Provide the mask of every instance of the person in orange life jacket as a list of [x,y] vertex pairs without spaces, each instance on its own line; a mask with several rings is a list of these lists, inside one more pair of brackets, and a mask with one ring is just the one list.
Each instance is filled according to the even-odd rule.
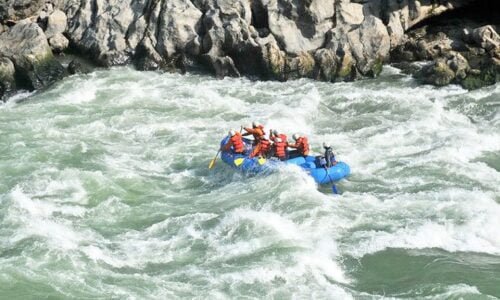
[[287,145],[291,148],[297,149],[289,152],[289,158],[293,158],[301,156],[305,156],[309,155],[309,145],[307,137],[303,136],[300,136],[296,133],[292,136],[295,141],[295,144]]
[[244,136],[253,135],[254,139],[254,145],[257,145],[262,136],[265,134],[263,125],[262,125],[256,121],[252,122],[252,128],[246,127],[244,127],[244,130],[247,132],[242,135]]
[[274,156],[278,157],[281,161],[283,161],[287,159],[287,149],[288,143],[280,138],[276,136],[275,141],[273,147],[274,152]]
[[256,146],[254,148],[252,152],[249,157],[252,158],[257,156],[267,158],[271,149],[271,143],[268,138],[264,135],[263,135]]
[[323,142],[323,147],[325,151],[324,153],[324,157],[326,162],[326,167],[328,168],[333,166],[337,164],[334,153],[333,153],[331,145],[327,143]]
[[287,141],[287,136],[284,134],[275,129],[271,130],[270,131],[270,140],[274,142],[277,137],[281,138],[283,141]]
[[223,149],[223,151],[230,151],[232,146],[233,148],[233,152],[239,154],[244,154],[244,144],[242,138],[242,136],[240,132],[234,130],[230,130],[229,133],[229,140],[226,144]]

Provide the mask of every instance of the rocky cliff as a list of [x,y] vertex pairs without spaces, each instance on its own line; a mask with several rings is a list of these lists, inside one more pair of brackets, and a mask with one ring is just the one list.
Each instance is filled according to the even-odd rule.
[[[218,77],[247,75],[265,79],[285,80],[290,78],[305,77],[328,81],[352,80],[364,76],[376,76],[382,70],[382,64],[389,61],[391,52],[409,41],[407,31],[428,18],[472,4],[478,0],[245,0],[6,0],[0,1],[0,95],[16,87],[40,88],[61,77],[63,72],[52,54],[64,51],[68,47],[104,66],[131,64],[142,70],[186,70],[193,67],[204,66]],[[493,36],[494,53],[498,47]]]

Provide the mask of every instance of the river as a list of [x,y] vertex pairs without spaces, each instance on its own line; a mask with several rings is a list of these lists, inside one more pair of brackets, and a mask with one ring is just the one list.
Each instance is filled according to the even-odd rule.
[[[324,83],[304,79],[285,82],[265,82],[231,78],[220,80],[204,75],[142,72],[123,67],[68,77],[44,92],[17,94],[0,107],[0,299],[262,299],[386,299],[496,299],[500,297],[500,84],[469,92],[453,85],[440,88],[419,84],[396,69],[387,66],[379,78],[347,83]],[[329,187],[318,187],[309,176],[295,167],[284,167],[267,176],[248,176],[235,172],[219,160],[212,171],[206,167],[217,151],[219,142],[229,129],[251,124],[254,119],[289,134],[300,132],[308,136],[314,151],[319,152],[323,141],[331,142],[338,159],[350,164],[352,175],[338,184],[341,195],[332,195]]]

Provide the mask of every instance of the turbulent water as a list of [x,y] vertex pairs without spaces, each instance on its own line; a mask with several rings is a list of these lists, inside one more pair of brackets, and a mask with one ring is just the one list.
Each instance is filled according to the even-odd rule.
[[[142,299],[205,298],[344,299],[411,298],[495,299],[500,297],[500,84],[470,92],[455,86],[440,88],[418,85],[411,79],[388,67],[379,79],[334,84],[301,80],[282,83],[232,79],[217,80],[203,75],[162,74],[120,68],[67,78],[46,92],[18,95],[0,106],[0,299]],[[332,195],[329,187],[318,187],[310,177],[296,167],[286,167],[266,176],[246,176],[235,172],[219,160],[211,171],[206,167],[217,151],[219,142],[229,129],[249,124],[253,120],[261,121],[267,127],[308,134],[313,150],[319,151],[322,141],[330,141],[339,159],[351,165],[352,175],[338,185],[341,195]]]

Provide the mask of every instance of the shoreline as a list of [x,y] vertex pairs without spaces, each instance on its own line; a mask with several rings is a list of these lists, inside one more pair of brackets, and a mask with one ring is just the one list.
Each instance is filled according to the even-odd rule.
[[[323,1],[333,6],[327,9],[305,4],[292,7],[295,14],[290,15],[258,1],[250,6],[236,7],[234,3],[221,0],[202,6],[181,0],[174,1],[185,6],[183,11],[166,5],[159,10],[164,18],[171,18],[171,23],[152,24],[145,15],[137,15],[138,7],[125,7],[118,3],[110,3],[95,11],[88,6],[76,7],[69,1],[34,1],[23,11],[9,10],[3,15],[0,7],[0,64],[0,99],[4,100],[18,89],[35,90],[42,89],[70,74],[89,72],[96,68],[124,65],[133,65],[135,69],[185,73],[191,71],[213,74],[216,78],[245,76],[251,79],[285,81],[298,78],[307,78],[330,82],[338,82],[378,77],[384,65],[396,64],[423,84],[443,85],[458,84],[469,90],[500,82],[500,37],[497,33],[500,24],[491,24],[496,19],[494,11],[484,16],[486,5],[499,5],[487,0],[444,1],[427,6],[423,1],[417,8],[394,6],[393,1],[388,1],[388,7],[379,7],[372,3],[362,4],[346,1]],[[425,61],[422,68],[415,68],[415,61]],[[468,15],[467,10],[474,7],[476,11]],[[116,29],[112,22],[119,22],[121,27]],[[116,15],[108,15],[115,9],[120,12]],[[238,0],[237,3],[250,4],[245,0]],[[151,40],[151,32],[156,35],[155,41]],[[224,17],[227,12],[235,13],[229,17]],[[409,12],[414,12],[412,17],[405,16]],[[307,28],[315,29],[307,34]],[[396,32],[396,26],[403,26]],[[155,13],[146,9],[145,13]],[[399,21],[393,18],[401,16]]]

